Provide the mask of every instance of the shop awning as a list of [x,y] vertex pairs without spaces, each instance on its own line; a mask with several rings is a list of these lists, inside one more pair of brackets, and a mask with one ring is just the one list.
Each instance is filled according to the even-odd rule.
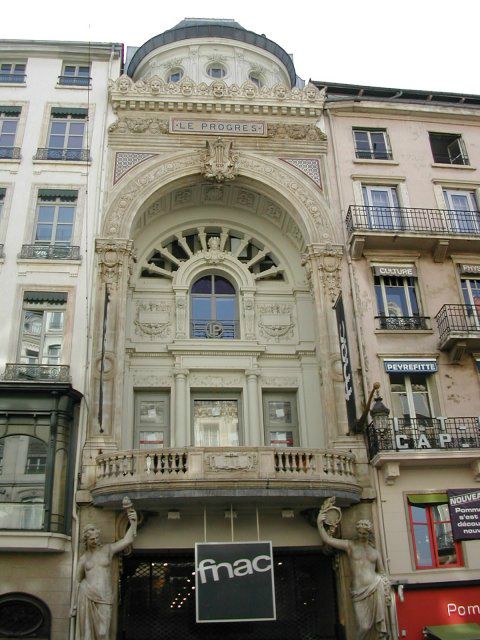
[[433,626],[428,626],[424,628],[427,633],[427,638],[434,640],[480,640],[480,625],[476,623],[465,623],[459,624]]

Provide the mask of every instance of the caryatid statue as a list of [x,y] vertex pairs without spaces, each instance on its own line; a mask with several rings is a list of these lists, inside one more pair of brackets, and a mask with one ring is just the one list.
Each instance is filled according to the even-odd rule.
[[336,549],[343,551],[348,554],[352,579],[351,592],[357,625],[357,640],[381,640],[389,638],[387,623],[388,616],[387,611],[390,604],[390,584],[384,572],[382,561],[379,553],[371,542],[372,524],[369,520],[359,520],[356,524],[357,537],[351,540],[332,537],[325,528],[326,523],[330,530],[334,530],[340,518],[333,525],[329,523],[327,512],[333,509],[340,514],[340,510],[333,506],[334,499],[327,499],[318,513],[317,524],[320,536],[324,543]]
[[129,498],[125,497],[123,501],[123,506],[126,511],[129,522],[129,527],[124,537],[116,542],[103,545],[100,538],[100,530],[93,524],[87,524],[83,530],[83,539],[85,547],[85,552],[81,557],[78,564],[76,590],[71,615],[77,617],[77,633],[76,637],[80,640],[110,640],[110,627],[113,603],[112,574],[112,562],[113,556],[132,544],[137,532],[137,514]]

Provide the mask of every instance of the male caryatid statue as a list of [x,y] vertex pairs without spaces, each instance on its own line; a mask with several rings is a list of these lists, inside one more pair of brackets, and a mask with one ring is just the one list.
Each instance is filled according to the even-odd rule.
[[387,621],[387,608],[390,603],[390,586],[387,578],[383,571],[383,567],[379,552],[375,548],[370,541],[372,526],[370,520],[359,520],[356,524],[357,536],[355,540],[339,539],[335,538],[328,534],[325,528],[327,517],[327,512],[321,508],[317,521],[318,530],[321,538],[325,544],[347,553],[350,565],[352,581],[351,592],[357,625],[357,640],[380,640],[388,638]]
[[124,537],[119,541],[108,544],[102,544],[100,538],[100,531],[95,525],[89,524],[83,529],[83,539],[86,550],[78,562],[76,595],[71,615],[77,617],[77,632],[76,639],[81,640],[110,640],[110,625],[112,614],[113,599],[112,578],[112,562],[113,556],[124,549],[132,543],[136,534],[137,526],[137,515],[130,500],[126,497],[123,501],[123,505],[127,513],[130,525]]

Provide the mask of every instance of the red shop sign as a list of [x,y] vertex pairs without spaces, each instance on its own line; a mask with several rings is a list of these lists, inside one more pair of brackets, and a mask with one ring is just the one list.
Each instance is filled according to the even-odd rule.
[[396,598],[399,634],[408,640],[423,640],[422,630],[426,626],[456,624],[472,622],[480,624],[480,585],[460,586],[434,588],[434,586],[423,589],[404,589],[402,602],[397,594]]

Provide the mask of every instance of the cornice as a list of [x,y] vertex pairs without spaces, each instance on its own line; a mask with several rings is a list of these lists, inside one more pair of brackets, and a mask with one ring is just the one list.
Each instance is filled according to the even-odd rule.
[[248,81],[240,86],[234,84],[228,85],[221,80],[214,80],[211,84],[194,82],[187,77],[178,83],[166,83],[158,76],[135,82],[127,75],[122,75],[117,80],[109,82],[110,101],[115,112],[127,110],[146,111],[182,112],[188,114],[228,114],[232,116],[245,115],[265,116],[269,115],[307,117],[321,117],[326,94],[310,84],[303,89],[295,88],[291,89],[279,84],[272,88],[260,88]]
[[379,101],[361,101],[361,98],[342,101],[326,101],[324,109],[338,117],[363,114],[367,117],[376,118],[386,116],[403,120],[410,119],[430,121],[435,120],[471,122],[477,124],[480,120],[480,111],[478,107],[461,106],[457,105],[453,106],[424,103],[420,104]]

